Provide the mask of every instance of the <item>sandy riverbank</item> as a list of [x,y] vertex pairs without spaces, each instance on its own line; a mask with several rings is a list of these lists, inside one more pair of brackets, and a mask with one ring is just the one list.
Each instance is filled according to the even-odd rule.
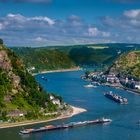
[[58,120],[69,118],[75,115],[77,115],[81,113],[88,111],[87,110],[82,108],[71,106],[72,107],[72,111],[64,115],[62,115],[58,117],[51,119],[45,120],[41,120],[27,121],[22,122],[10,123],[0,123],[0,129],[5,128],[15,127],[29,125],[42,123],[49,122],[53,121]]
[[46,69],[46,71],[42,71],[38,73],[34,73],[32,74],[33,76],[36,75],[46,73],[50,73],[63,72],[75,71],[82,70],[82,68],[78,67],[73,67],[75,68],[66,69],[52,70],[47,71]]

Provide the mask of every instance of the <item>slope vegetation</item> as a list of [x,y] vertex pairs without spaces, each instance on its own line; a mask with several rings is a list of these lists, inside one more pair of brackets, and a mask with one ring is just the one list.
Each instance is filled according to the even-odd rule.
[[60,105],[58,105],[53,103],[53,102],[50,98],[51,94],[45,93],[35,80],[35,78],[28,73],[24,66],[22,62],[16,55],[14,52],[7,48],[3,45],[3,42],[1,42],[0,47],[0,119],[5,119],[8,117],[15,117],[20,115],[21,114],[25,116],[27,118],[36,118],[43,115],[44,113],[58,110],[60,106],[61,106],[62,109],[61,103],[63,105],[63,102],[61,98],[54,95],[53,96],[54,100],[60,101]]

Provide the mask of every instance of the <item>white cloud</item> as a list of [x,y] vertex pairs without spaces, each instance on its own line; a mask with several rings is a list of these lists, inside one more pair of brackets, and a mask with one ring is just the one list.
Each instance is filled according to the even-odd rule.
[[39,23],[42,22],[44,22],[48,24],[49,25],[54,25],[55,24],[54,20],[48,17],[44,16],[45,17],[40,16],[30,17],[26,17],[20,14],[14,14],[10,13],[4,18],[2,18],[3,23],[4,22],[5,22],[9,23],[7,22],[12,23],[14,21],[16,23],[17,23],[21,22],[19,23],[24,25],[22,26],[27,26],[24,24],[29,24],[30,23],[34,24],[35,21]]
[[39,36],[39,37],[34,38],[33,40],[37,42],[46,42],[48,40],[44,38]]
[[99,31],[96,27],[94,28],[88,28],[89,37],[90,36],[95,36],[99,35]]
[[108,32],[100,31],[98,28],[94,27],[90,27],[89,29],[88,27],[88,32],[89,36],[98,37],[96,36],[105,37],[109,37],[110,35],[110,33]]
[[139,17],[140,19],[140,9],[135,9],[133,10],[128,10],[123,13],[123,15],[129,18],[138,18]]
[[38,17],[27,18],[29,19],[27,20],[31,20],[42,21],[46,22],[50,25],[54,25],[55,24],[54,20],[51,19],[47,17],[38,16]]
[[39,37],[36,37],[34,40],[39,42],[44,40],[42,39],[44,38]]
[[4,27],[2,23],[0,23],[0,29],[1,31]]
[[[94,43],[117,42],[129,42],[134,41],[132,42],[140,43],[140,20],[138,15],[140,15],[138,13],[132,16],[132,15],[128,17],[127,14],[134,10],[130,10],[121,14],[120,17],[115,18],[113,17],[106,17],[102,18],[102,24],[96,25],[91,24],[93,23],[87,23],[82,19],[79,17],[74,15],[70,16],[65,19],[53,19],[46,16],[39,16],[27,17],[20,14],[14,14],[10,13],[4,17],[0,17],[0,37],[4,39],[7,44],[12,45],[26,45],[35,46],[50,45],[67,44]],[[129,17],[134,17],[132,18]]]
[[110,35],[111,40],[115,40],[117,42],[123,42],[136,43],[140,43],[140,33],[139,35],[140,31],[140,9],[132,9],[130,10],[125,11],[118,17],[104,17],[101,19],[102,23],[102,26],[104,30],[107,29],[110,33],[111,31],[111,37]]

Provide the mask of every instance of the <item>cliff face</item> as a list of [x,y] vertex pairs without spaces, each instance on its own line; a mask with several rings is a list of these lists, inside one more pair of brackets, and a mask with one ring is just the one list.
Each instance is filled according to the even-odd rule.
[[[8,116],[18,116],[21,114],[28,116],[30,115],[28,114],[35,116],[41,115],[47,112],[54,111],[55,111],[60,108],[61,102],[60,97],[55,97],[55,94],[54,96],[54,100],[52,101],[49,94],[44,92],[40,86],[39,86],[35,80],[26,70],[21,60],[16,56],[14,52],[7,48],[2,44],[0,44],[0,118],[2,118]],[[56,99],[58,102],[60,101],[59,105],[53,102]]]
[[112,66],[109,71],[111,72],[115,72],[114,73],[126,76],[130,76],[140,79],[140,51],[132,51],[126,54],[121,55]]

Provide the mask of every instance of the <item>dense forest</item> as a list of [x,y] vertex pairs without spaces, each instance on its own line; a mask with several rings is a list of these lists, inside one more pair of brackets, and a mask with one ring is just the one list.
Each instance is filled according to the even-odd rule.
[[32,72],[37,72],[45,70],[50,70],[63,69],[72,68],[76,66],[81,66],[85,65],[89,66],[100,65],[110,65],[122,54],[131,50],[138,50],[140,49],[140,45],[136,44],[127,44],[119,43],[116,43],[112,44],[98,44],[82,45],[62,46],[52,46],[36,48],[26,47],[12,47],[12,48],[19,56],[21,58],[28,69],[35,67],[35,70]]
[[136,51],[131,51],[127,53],[121,55],[109,69],[110,72],[113,72],[117,74],[121,75],[121,77],[130,77],[130,76],[135,78],[136,79],[140,80],[140,51],[138,50]]
[[[44,113],[49,112],[56,111],[61,107],[56,104],[54,104],[50,98],[51,94],[44,92],[43,90],[38,84],[33,76],[31,76],[25,68],[24,65],[20,59],[16,56],[15,52],[14,52],[7,48],[3,45],[3,41],[0,40],[0,120],[7,119],[8,117],[15,116],[19,116],[19,114],[24,114],[25,119],[30,119],[37,118],[43,115]],[[53,95],[54,99],[59,100],[62,105],[61,110],[63,106],[63,102],[62,99],[58,96]]]
[[24,63],[26,66],[26,68],[31,69],[29,68],[35,67],[35,70],[32,72],[37,72],[45,70],[52,70],[65,69],[72,68],[76,66],[75,64],[69,57],[66,53],[62,52],[57,49],[53,49],[53,50],[46,48],[38,48],[22,47],[20,48],[12,48],[19,56],[24,62]]

